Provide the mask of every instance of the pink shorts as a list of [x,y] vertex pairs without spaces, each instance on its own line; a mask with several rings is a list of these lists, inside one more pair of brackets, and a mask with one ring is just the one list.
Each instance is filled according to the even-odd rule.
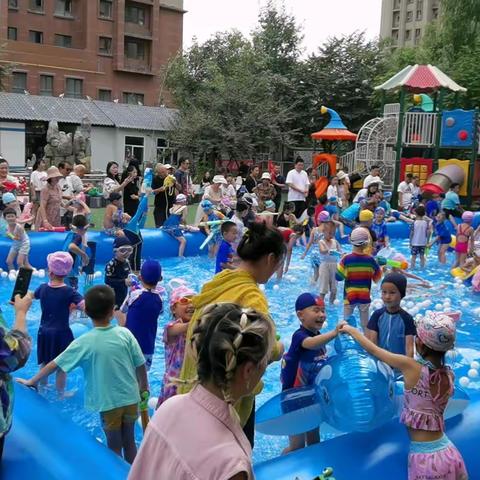
[[408,480],[467,480],[468,476],[463,459],[460,453],[445,435],[437,441],[429,442],[411,442],[408,463]]
[[457,242],[455,248],[455,250],[457,253],[466,254],[468,253],[468,242]]

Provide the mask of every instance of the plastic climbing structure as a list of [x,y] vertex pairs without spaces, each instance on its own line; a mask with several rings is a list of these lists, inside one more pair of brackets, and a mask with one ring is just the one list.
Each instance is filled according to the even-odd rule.
[[339,168],[348,168],[349,172],[367,172],[372,165],[379,165],[386,188],[390,188],[395,192],[397,184],[403,180],[408,172],[419,176],[421,185],[426,192],[444,192],[452,182],[461,183],[460,195],[464,196],[467,203],[471,202],[472,197],[480,197],[479,126],[478,110],[444,110],[445,95],[453,92],[456,104],[459,95],[467,90],[459,85],[436,67],[431,65],[415,65],[406,67],[384,83],[376,88],[385,97],[387,93],[398,92],[399,98],[398,103],[384,104],[383,115],[372,119],[365,123],[359,131],[354,150],[338,159]]

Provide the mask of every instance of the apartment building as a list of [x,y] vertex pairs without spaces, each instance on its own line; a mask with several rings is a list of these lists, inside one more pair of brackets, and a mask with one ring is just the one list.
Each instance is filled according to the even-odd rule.
[[83,99],[88,98],[100,100],[151,106],[170,103],[168,95],[162,84],[162,67],[182,49],[183,21],[183,0],[0,0],[0,44],[5,44],[4,54],[0,61],[12,64],[13,70],[9,86],[10,92]]
[[428,24],[438,18],[440,6],[440,0],[382,0],[382,7],[380,35],[382,39],[391,38],[393,47],[414,46],[419,44]]

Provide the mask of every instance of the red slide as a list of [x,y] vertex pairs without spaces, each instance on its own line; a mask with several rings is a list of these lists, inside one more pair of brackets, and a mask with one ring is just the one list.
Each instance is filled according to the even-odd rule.
[[322,177],[317,180],[315,193],[317,198],[319,198],[326,193],[329,183],[328,179],[326,177]]

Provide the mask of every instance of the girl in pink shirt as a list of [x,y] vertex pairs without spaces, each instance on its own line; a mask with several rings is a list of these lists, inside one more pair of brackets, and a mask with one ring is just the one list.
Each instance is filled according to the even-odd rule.
[[243,431],[233,405],[242,397],[251,394],[263,375],[275,341],[272,323],[264,316],[251,309],[243,309],[233,303],[208,305],[192,337],[193,346],[197,354],[198,384],[189,393],[172,397],[158,409],[150,422],[146,434],[129,475],[129,480],[155,480],[159,478],[182,480],[252,480],[251,446]]

